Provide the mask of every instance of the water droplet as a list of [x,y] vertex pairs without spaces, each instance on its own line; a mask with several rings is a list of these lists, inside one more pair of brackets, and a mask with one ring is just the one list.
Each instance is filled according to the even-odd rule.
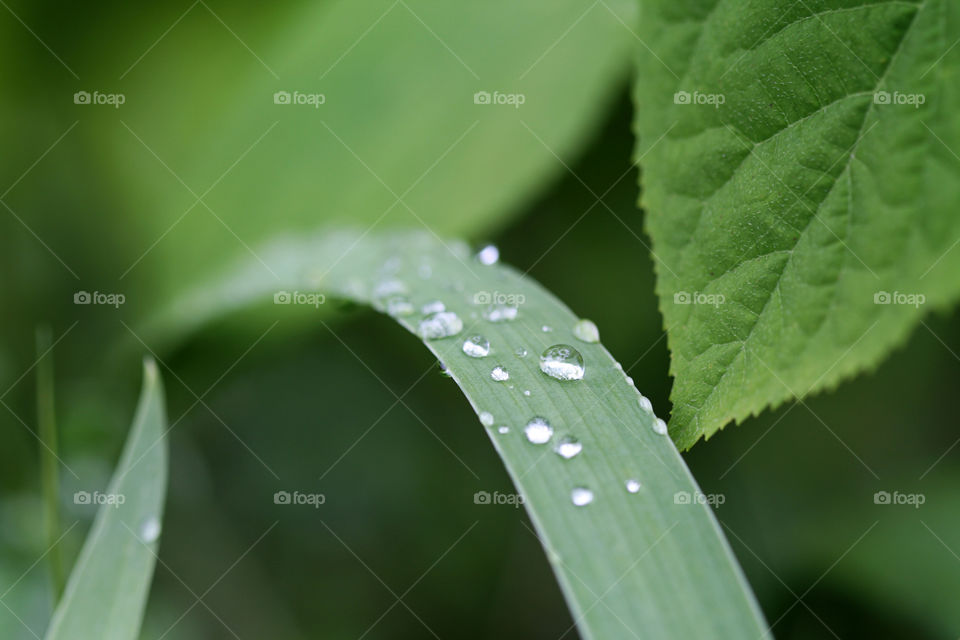
[[159,519],[154,516],[150,516],[144,520],[140,527],[139,532],[140,537],[143,542],[148,544],[156,541],[159,537],[161,530],[161,525]]
[[582,451],[583,447],[582,443],[576,438],[572,436],[564,436],[555,447],[554,451],[559,455],[565,459],[570,459],[576,456]]
[[590,489],[583,487],[577,487],[572,490],[571,495],[572,502],[576,506],[584,506],[590,504],[594,499],[594,493]]
[[494,245],[490,244],[482,248],[477,254],[477,259],[482,265],[489,266],[496,264],[499,259],[499,249]]
[[430,315],[423,319],[419,324],[419,332],[422,338],[429,340],[440,339],[456,335],[463,329],[463,325],[462,320],[454,313],[445,311]]
[[553,330],[553,328],[548,325],[544,325],[541,327],[541,331],[544,332],[552,332]]
[[553,429],[546,419],[539,416],[535,416],[524,426],[524,432],[529,442],[536,444],[545,444],[550,440],[553,434]]
[[509,375],[508,371],[501,366],[497,365],[491,372],[491,378],[496,381],[500,382],[508,380],[510,376]]
[[629,376],[626,377],[626,383],[627,381],[628,385],[633,386],[634,382],[633,378]]
[[572,346],[564,344],[558,344],[550,347],[543,352],[540,359],[540,368],[543,373],[559,380],[579,380],[583,378],[585,370],[581,354]]
[[652,403],[646,396],[641,395],[639,399],[639,406],[645,411],[649,413],[653,413]]
[[509,426],[504,425],[499,427],[498,427],[497,431],[501,434],[505,434],[509,433],[510,429]]
[[490,305],[483,311],[483,316],[487,321],[495,323],[501,322],[512,321],[518,316],[518,309],[517,305],[495,303]]
[[411,315],[414,311],[413,305],[403,296],[393,296],[388,299],[386,303],[386,313],[394,317]]
[[449,369],[444,362],[438,360],[438,365],[440,369],[442,375],[446,377],[453,377]]
[[514,352],[515,355],[519,358],[525,358],[528,354],[528,350],[522,347],[518,347]]
[[446,310],[445,304],[439,300],[434,300],[424,304],[421,308],[421,312],[424,314],[430,314],[442,312]]
[[529,390],[524,390],[523,393],[523,395],[528,397],[531,395],[531,391]]
[[616,370],[621,371],[623,370],[622,366],[620,362],[615,362],[614,367]]
[[642,485],[638,480],[634,479],[628,479],[625,484],[627,491],[632,494],[638,493],[640,490]]
[[479,358],[486,357],[490,351],[490,345],[488,340],[482,335],[474,335],[467,338],[464,342],[462,348],[463,352],[470,357]]
[[587,319],[581,319],[574,325],[573,333],[576,338],[584,342],[591,343],[595,343],[599,342],[599,330],[595,323]]
[[494,417],[490,412],[484,411],[479,414],[479,418],[482,425],[489,427],[494,424]]
[[657,434],[662,435],[666,435],[668,432],[668,428],[666,422],[660,418],[656,418],[653,423],[653,429]]

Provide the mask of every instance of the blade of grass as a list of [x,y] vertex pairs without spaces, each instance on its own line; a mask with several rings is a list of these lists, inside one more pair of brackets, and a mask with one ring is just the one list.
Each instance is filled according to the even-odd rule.
[[[259,265],[242,266],[190,295],[160,320],[154,332],[167,337],[249,303],[313,304],[320,298],[308,294],[319,292],[398,311],[407,304],[409,313],[394,313],[396,321],[418,336],[422,304],[438,299],[464,322],[456,337],[425,341],[466,395],[478,415],[489,413],[491,419],[481,421],[521,494],[583,638],[760,638],[766,631],[764,620],[711,510],[670,439],[655,430],[655,417],[641,406],[642,398],[610,354],[598,343],[580,342],[572,333],[578,317],[537,283],[505,265],[484,266],[472,258],[463,243],[445,243],[426,233],[363,236],[349,231],[283,242],[260,254],[289,290],[278,293],[275,278]],[[545,375],[539,368],[539,353],[556,342],[574,345],[583,355],[587,372],[581,381],[562,382]],[[483,317],[487,302],[501,298],[521,302],[514,321],[491,322]],[[534,415],[546,418],[555,430],[550,444],[536,445],[525,439],[523,427]],[[461,351],[464,337],[481,333],[492,345],[489,357],[473,358]],[[580,454],[566,460],[553,451],[554,444],[565,435],[577,437],[584,447]],[[593,491],[594,501],[581,507],[573,504],[573,491],[579,487]],[[495,381],[490,373],[499,364],[509,372],[509,381]],[[641,485],[635,493],[627,490],[626,483],[633,478]],[[517,357],[516,349],[526,349],[529,355]]]
[[44,515],[44,531],[48,549],[47,562],[50,573],[54,607],[64,592],[65,577],[61,552],[57,542],[61,536],[59,513],[59,478],[58,443],[55,414],[53,356],[51,352],[53,344],[49,327],[41,327],[36,330],[37,368],[37,402],[38,436],[42,445],[40,453],[41,490]]
[[63,597],[56,609],[45,640],[133,640],[139,636],[142,617],[155,564],[167,477],[167,447],[164,435],[166,424],[162,384],[156,366],[151,359],[144,362],[144,382],[135,417],[123,452],[107,492],[118,504],[102,504],[71,574]]

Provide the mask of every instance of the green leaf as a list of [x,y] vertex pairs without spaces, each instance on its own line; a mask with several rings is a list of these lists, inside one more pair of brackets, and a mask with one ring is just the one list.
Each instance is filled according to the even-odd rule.
[[[110,139],[124,210],[134,208],[149,213],[124,222],[142,227],[119,272],[153,269],[170,287],[177,287],[218,258],[239,256],[280,231],[315,230],[320,222],[385,227],[429,227],[440,233],[469,234],[500,224],[565,170],[557,156],[570,163],[600,124],[627,75],[631,59],[635,8],[630,0],[597,3],[592,0],[491,0],[479,3],[447,3],[424,0],[302,2],[257,18],[199,3],[123,77],[126,104],[80,132],[93,145]],[[132,64],[157,36],[158,18],[150,19],[126,56]],[[477,92],[522,96],[523,104],[475,104]],[[275,104],[276,92],[324,97],[323,104]],[[102,66],[118,67],[116,50]],[[245,49],[217,17],[250,47]],[[107,34],[117,33],[118,25],[107,24]]]
[[162,384],[156,366],[151,359],[144,362],[144,380],[140,400],[125,448],[106,494],[113,497],[112,503],[102,504],[68,581],[65,593],[56,609],[45,640],[132,640],[139,637],[140,626],[156,559],[167,477],[167,446],[165,438],[166,422]]
[[[419,336],[423,304],[439,300],[464,323],[456,336],[425,341],[467,397],[478,415],[489,413],[491,419],[481,421],[523,498],[583,638],[652,637],[744,638],[761,636],[766,625],[708,505],[696,499],[701,493],[670,439],[654,431],[655,417],[641,406],[642,397],[601,344],[580,341],[572,332],[579,318],[530,278],[504,265],[480,265],[462,243],[442,243],[427,233],[368,234],[341,232],[278,243],[261,254],[283,281],[286,291],[277,291],[274,280],[255,261],[199,288],[160,320],[167,336],[256,301],[282,312],[304,304],[297,315],[317,313],[315,323],[324,324],[326,316],[313,309],[319,292],[393,310],[396,321]],[[586,373],[581,381],[559,381],[540,372],[539,355],[557,342],[574,345],[583,355]],[[524,426],[537,415],[551,423],[554,433],[549,444],[531,444],[524,435]],[[514,321],[492,322],[485,318],[488,300],[518,301],[518,312]],[[470,357],[461,350],[466,337],[479,333],[490,342],[488,357]],[[583,452],[566,460],[552,450],[559,439],[569,435],[579,439]],[[572,503],[575,488],[591,489],[595,500],[581,507]],[[509,380],[497,381],[490,375],[498,364],[508,371]],[[438,432],[464,428],[461,424],[434,425]],[[630,478],[642,483],[636,494],[626,490]]]
[[726,425],[786,400],[831,387],[856,373],[871,368],[904,339],[929,308],[949,305],[957,296],[960,185],[959,48],[950,46],[960,37],[960,7],[946,0],[863,2],[859,0],[715,0],[709,3],[644,0],[636,91],[637,157],[643,162],[643,197],[657,267],[659,296],[669,338],[675,381],[671,433],[684,449]]

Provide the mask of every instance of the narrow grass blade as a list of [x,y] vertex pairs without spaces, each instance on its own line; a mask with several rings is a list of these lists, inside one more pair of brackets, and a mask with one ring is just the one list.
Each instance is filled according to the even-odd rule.
[[155,364],[149,360],[144,364],[144,381],[138,408],[122,455],[107,493],[122,498],[122,504],[101,506],[69,580],[63,597],[54,613],[45,640],[134,640],[138,635],[155,563],[167,480],[167,447],[164,435],[166,420],[162,384]]
[[55,414],[53,359],[51,334],[48,327],[37,328],[36,336],[37,360],[37,403],[38,435],[42,445],[40,453],[41,491],[43,501],[44,517],[44,529],[47,546],[50,550],[47,556],[53,595],[53,603],[57,602],[63,593],[65,578],[61,551],[57,542],[61,536],[59,512],[59,476],[58,443]]
[[[242,267],[190,296],[169,313],[161,327],[167,333],[211,319],[225,310],[256,301],[283,305],[316,304],[318,292],[367,303],[391,314],[405,329],[419,336],[435,324],[422,325],[437,301],[457,317],[433,318],[449,329],[463,323],[454,336],[424,341],[467,396],[520,492],[583,638],[759,638],[765,633],[765,622],[712,513],[673,444],[615,360],[598,342],[584,342],[573,334],[579,318],[533,280],[508,267],[475,260],[463,243],[445,243],[423,232],[376,236],[342,232],[311,239],[290,240],[261,253],[288,290],[277,291],[277,282],[260,264]],[[557,342],[575,346],[585,361],[583,380],[559,381],[541,372],[540,353]],[[546,419],[554,430],[548,443],[532,444],[525,435],[524,426],[537,415]],[[487,357],[472,357],[463,352],[464,339],[479,333],[490,343]],[[568,460],[554,450],[565,435],[577,438],[583,450]],[[499,381],[492,372],[499,365],[510,377]],[[437,429],[461,429],[461,424],[437,425]]]

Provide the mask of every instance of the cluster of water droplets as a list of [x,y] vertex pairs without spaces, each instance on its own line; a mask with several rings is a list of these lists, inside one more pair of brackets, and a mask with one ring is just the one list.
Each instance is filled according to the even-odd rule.
[[[569,344],[557,343],[544,350],[539,359],[539,369],[547,376],[565,382],[582,380],[586,371],[583,357],[577,349]],[[458,335],[463,331],[464,322],[455,312],[449,311],[442,300],[429,300],[418,307],[422,317],[417,326],[420,336],[426,340],[437,340]],[[552,443],[552,451],[563,460],[570,460],[582,454],[585,445],[577,438],[569,434],[555,439],[555,429],[546,418],[538,415],[531,418],[522,429],[525,439],[532,445],[542,446]],[[408,297],[407,286],[391,274],[373,287],[372,294],[374,305],[395,317],[411,316],[418,310]],[[479,313],[488,323],[513,322],[519,315],[519,306],[510,302],[491,301]],[[464,339],[461,346],[462,353],[471,358],[487,358],[492,352],[490,340],[476,333]],[[590,344],[599,342],[599,332],[596,324],[586,319],[579,319],[572,328],[573,337],[582,342]],[[582,507],[595,501],[595,493],[587,486],[575,486],[569,494],[573,506]],[[495,265],[499,260],[499,251],[495,245],[486,245],[475,254],[475,260],[485,267]],[[639,406],[653,417],[653,430],[659,434],[667,434],[666,423],[655,416],[649,399],[640,395]],[[482,410],[478,416],[483,425],[505,436],[511,432],[510,426],[503,424],[496,426],[493,414]],[[490,378],[496,382],[506,382],[512,377],[504,365],[498,364],[490,370]],[[640,493],[642,486],[639,480],[631,478],[624,481],[625,490],[631,494]],[[422,280],[433,276],[433,267],[423,261],[416,272]],[[144,539],[155,538],[159,535],[159,528],[148,522],[143,529]],[[388,260],[383,269],[383,273],[394,274],[399,268],[399,260]],[[528,349],[521,346],[512,351],[518,359],[527,358]],[[540,325],[541,333],[553,333],[555,328],[548,325]],[[531,397],[530,389],[522,389],[523,396]],[[449,376],[448,367],[440,363],[443,372]],[[464,286],[452,287],[455,291],[462,292]],[[470,317],[478,317],[475,311]],[[623,371],[618,362],[616,368]]]

